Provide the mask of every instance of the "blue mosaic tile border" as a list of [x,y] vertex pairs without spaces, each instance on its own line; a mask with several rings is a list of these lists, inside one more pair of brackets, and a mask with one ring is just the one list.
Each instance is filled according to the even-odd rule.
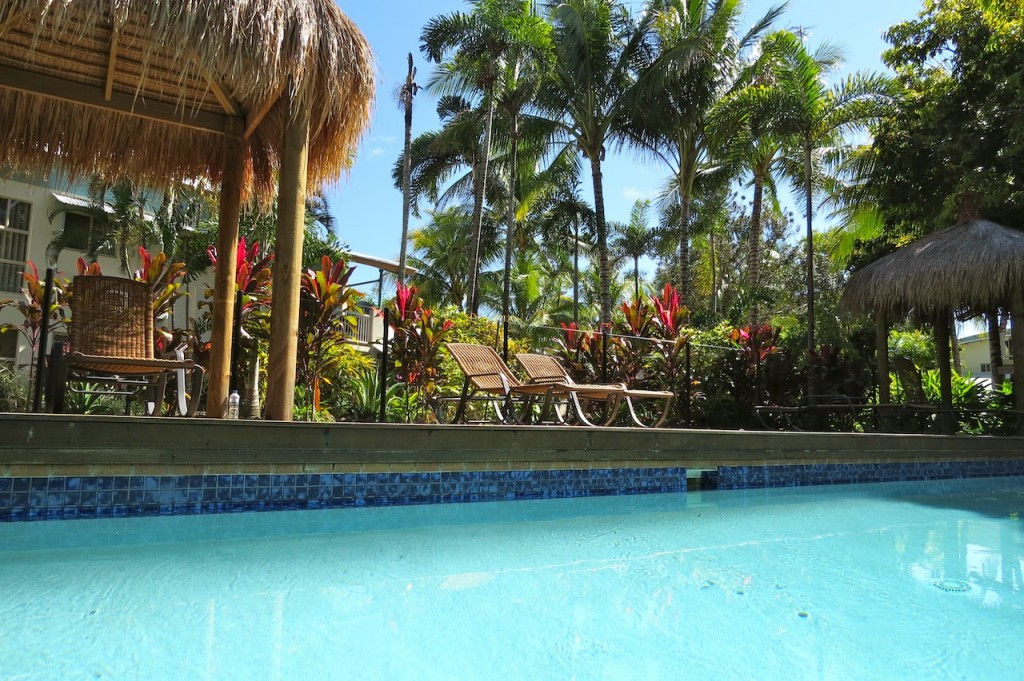
[[795,465],[719,467],[717,473],[701,474],[702,489],[728,490],[823,485],[951,479],[985,477],[1024,476],[1024,460],[998,460],[990,461],[908,462],[857,464],[803,464]]
[[686,492],[686,469],[678,467],[571,470],[526,470],[463,472],[225,475],[56,477],[0,477],[0,522],[201,514],[492,501],[679,492]]

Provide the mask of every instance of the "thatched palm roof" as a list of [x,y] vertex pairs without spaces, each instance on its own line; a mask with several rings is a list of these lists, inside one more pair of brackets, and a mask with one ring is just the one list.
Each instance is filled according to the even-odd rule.
[[930,234],[870,264],[852,275],[843,296],[843,306],[854,312],[882,311],[890,315],[903,315],[913,310],[927,314],[953,309],[989,310],[1009,306],[1012,292],[1024,288],[1024,232],[1007,228],[985,220],[971,220]]
[[126,175],[158,186],[172,179],[204,177],[216,185],[223,171],[224,130],[230,118],[244,133],[245,189],[265,198],[272,193],[287,117],[301,106],[311,106],[308,183],[317,188],[347,168],[355,145],[367,125],[374,93],[375,75],[371,52],[362,34],[331,0],[7,0],[0,5],[0,156],[12,170],[47,171],[56,166],[73,175],[98,172],[108,176]]

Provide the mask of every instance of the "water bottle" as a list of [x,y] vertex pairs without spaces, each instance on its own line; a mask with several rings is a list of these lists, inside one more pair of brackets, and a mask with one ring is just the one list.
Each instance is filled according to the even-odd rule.
[[227,417],[229,419],[239,419],[240,396],[237,390],[233,390],[229,397],[229,403]]

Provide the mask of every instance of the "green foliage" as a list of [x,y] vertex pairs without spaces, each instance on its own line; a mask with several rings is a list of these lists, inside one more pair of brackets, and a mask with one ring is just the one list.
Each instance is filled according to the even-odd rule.
[[354,270],[341,260],[335,262],[325,255],[322,259],[318,270],[310,269],[303,273],[300,284],[299,318],[297,360],[297,383],[305,386],[313,415],[320,410],[321,394],[324,383],[329,383],[336,374],[345,350],[352,351],[345,344],[354,322],[351,314],[356,301],[363,295],[347,284]]
[[112,415],[124,413],[123,398],[105,393],[102,385],[87,383],[76,386],[78,390],[68,390],[64,397],[64,409],[66,413],[92,415]]
[[[48,303],[44,300],[45,280],[39,276],[38,270],[32,261],[28,261],[23,275],[24,283],[21,290],[21,301],[9,299],[0,301],[0,310],[13,306],[24,318],[20,324],[0,324],[0,331],[17,331],[27,340],[34,354],[37,349],[41,332],[45,323],[50,333],[65,325],[69,319],[68,304],[68,296],[70,292],[70,280],[56,272],[54,278],[54,296]],[[79,268],[89,268],[79,258]]]
[[890,357],[904,357],[914,362],[918,367],[934,367],[937,363],[933,338],[928,334],[919,330],[913,330],[903,331],[895,329],[890,332],[888,339],[888,352]]
[[988,0],[927,1],[917,17],[891,27],[885,36],[892,47],[883,55],[886,64],[896,72],[901,91],[895,111],[879,124],[875,132],[875,165],[872,181],[890,225],[889,241],[948,226],[957,220],[957,199],[971,194],[977,199],[984,216],[1006,225],[1020,225],[1024,216],[1024,193],[1018,180],[1024,155],[1024,43],[1021,39],[1022,19],[1019,2],[999,3]]
[[390,358],[393,362],[397,379],[407,386],[408,393],[415,393],[422,401],[424,409],[439,390],[437,382],[440,375],[438,355],[444,342],[448,339],[453,326],[453,321],[443,319],[428,308],[424,307],[422,299],[416,296],[416,287],[397,286],[396,298],[388,303],[389,321],[393,334],[393,340],[390,347]]
[[0,364],[0,412],[23,412],[28,411],[30,404],[30,383],[29,378],[15,367],[5,364]]

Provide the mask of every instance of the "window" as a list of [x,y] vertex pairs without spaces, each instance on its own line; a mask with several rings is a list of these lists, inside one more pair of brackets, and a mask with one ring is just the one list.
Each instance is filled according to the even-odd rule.
[[113,251],[109,243],[96,244],[96,242],[102,237],[95,225],[93,218],[84,214],[70,212],[65,214],[63,231],[66,247],[82,251],[89,251],[91,246],[95,247],[97,252],[108,255],[112,255]]
[[15,360],[17,354],[19,334],[15,329],[9,329],[4,331],[0,331],[0,362],[11,362]]
[[991,371],[991,364],[989,363],[982,363],[980,366],[980,371],[983,373],[990,373]]
[[17,200],[0,197],[0,290],[7,292],[17,292],[21,290],[23,280],[22,276],[27,255],[31,205]]

